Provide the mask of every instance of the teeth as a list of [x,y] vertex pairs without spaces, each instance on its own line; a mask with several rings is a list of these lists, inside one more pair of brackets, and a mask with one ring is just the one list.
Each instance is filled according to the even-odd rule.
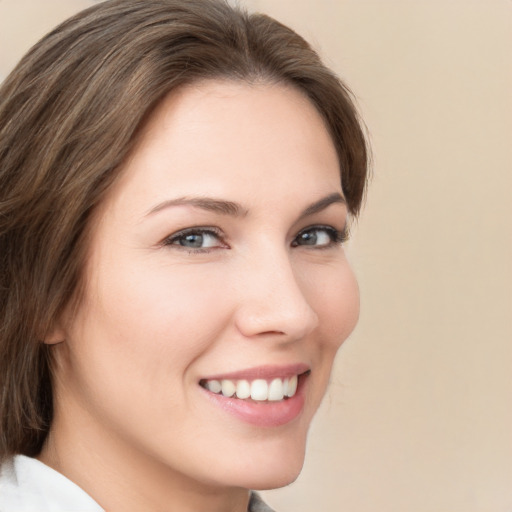
[[251,382],[247,380],[242,380],[234,381],[229,379],[204,381],[203,386],[210,391],[217,394],[221,394],[226,397],[231,397],[235,396],[240,399],[246,399],[250,398],[256,401],[280,401],[286,398],[293,397],[296,393],[298,381],[298,375],[291,376],[293,377],[283,379],[276,378],[269,382],[263,379],[257,379]]
[[291,397],[295,395],[297,388],[298,381],[298,377],[295,375],[289,379],[286,394],[286,396]]
[[262,379],[259,379],[252,382],[251,387],[251,399],[259,401],[264,401],[268,399],[268,385],[266,381]]
[[207,381],[206,385],[208,390],[214,393],[220,393],[222,388],[220,382],[216,380],[210,380],[212,381]]
[[283,383],[282,379],[276,378],[271,383],[268,390],[268,401],[279,401],[284,398]]
[[237,398],[242,399],[246,399],[250,397],[251,395],[251,387],[250,383],[246,380],[241,380],[237,382],[236,389],[236,394]]
[[234,395],[236,390],[236,385],[232,382],[234,381],[226,380],[222,380],[221,385],[221,390],[223,395],[227,397],[230,397]]

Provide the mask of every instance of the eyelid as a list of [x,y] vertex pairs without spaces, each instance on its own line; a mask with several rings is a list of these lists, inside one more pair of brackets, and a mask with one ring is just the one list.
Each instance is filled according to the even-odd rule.
[[[308,246],[311,248],[318,249],[322,249],[330,247],[333,245],[340,245],[346,242],[349,238],[349,230],[348,223],[345,223],[344,227],[340,230],[332,225],[324,224],[316,224],[308,226],[300,230],[295,237],[292,242],[292,247],[299,247],[300,245],[295,243],[298,237],[305,233],[309,231],[319,230],[319,231],[323,230],[330,233],[334,238],[330,244],[315,246]],[[306,244],[304,247],[308,247]]]
[[[224,233],[218,227],[210,226],[192,226],[177,231],[165,237],[159,244],[159,246],[166,247],[171,246],[180,250],[185,250],[189,252],[206,252],[216,249],[229,247],[226,242]],[[342,244],[348,240],[349,234],[348,223],[340,230],[332,225],[324,224],[312,224],[300,230],[295,236],[291,243],[292,247],[308,247],[307,243],[304,245],[297,243],[297,239],[303,234],[314,230],[327,232],[331,238],[331,242],[327,244],[309,246],[309,248],[319,249],[323,249]],[[176,242],[181,238],[191,234],[207,234],[215,237],[219,242],[219,246],[201,247],[195,248],[183,246]]]
[[190,252],[197,252],[215,249],[217,247],[199,248],[196,249],[192,248],[188,248],[175,243],[177,240],[190,234],[207,234],[215,236],[219,241],[219,246],[227,247],[225,240],[224,233],[219,228],[212,226],[191,226],[175,232],[167,236],[161,241],[159,245],[164,247],[167,246],[172,246],[178,249],[186,250]]
[[348,223],[345,223],[341,231],[337,229],[338,233],[338,237],[339,243],[344,243],[348,241],[350,237],[350,228]]

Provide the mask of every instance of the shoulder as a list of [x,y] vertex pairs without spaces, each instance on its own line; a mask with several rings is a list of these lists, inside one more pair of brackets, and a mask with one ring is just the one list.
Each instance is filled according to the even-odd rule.
[[36,510],[40,512],[62,512],[72,510],[78,512],[103,512],[99,505],[74,483],[56,471],[35,459],[20,455],[18,455],[3,462],[0,468],[0,512],[32,512]]
[[252,492],[249,504],[248,512],[274,512],[274,510],[269,507],[261,498],[256,492]]

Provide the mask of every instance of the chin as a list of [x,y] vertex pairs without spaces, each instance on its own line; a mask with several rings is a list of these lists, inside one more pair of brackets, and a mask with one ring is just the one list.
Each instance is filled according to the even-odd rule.
[[304,462],[304,447],[298,448],[294,447],[294,449],[285,452],[278,450],[272,452],[264,451],[258,458],[250,458],[246,463],[244,468],[238,472],[237,480],[240,486],[254,490],[269,490],[284,487],[294,482],[298,477],[302,469]]
[[276,473],[275,471],[270,471],[253,482],[254,484],[246,487],[256,491],[269,490],[281,488],[291,484],[297,479],[302,469],[302,464],[301,467],[297,469],[284,471],[280,473]]

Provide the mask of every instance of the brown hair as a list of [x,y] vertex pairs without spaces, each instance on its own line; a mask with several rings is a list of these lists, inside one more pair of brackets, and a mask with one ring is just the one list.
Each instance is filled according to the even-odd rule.
[[339,155],[343,188],[351,213],[358,213],[365,189],[368,159],[365,137],[348,89],[324,66],[309,45],[293,31],[265,15],[245,13],[222,0],[110,0],[94,6],[69,19],[41,40],[21,61],[0,89],[0,459],[10,454],[36,455],[43,445],[53,416],[49,347],[42,342],[65,307],[76,297],[86,254],[89,218],[115,179],[120,165],[134,146],[137,133],[155,106],[172,90],[195,81],[219,78],[244,81],[282,82],[293,85],[308,96],[326,121]]

